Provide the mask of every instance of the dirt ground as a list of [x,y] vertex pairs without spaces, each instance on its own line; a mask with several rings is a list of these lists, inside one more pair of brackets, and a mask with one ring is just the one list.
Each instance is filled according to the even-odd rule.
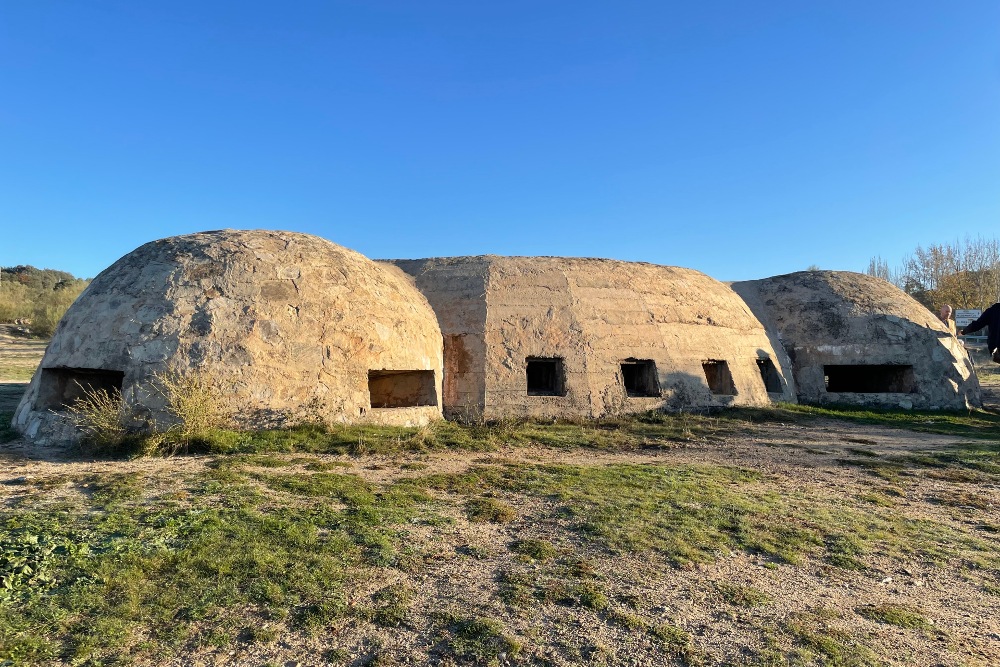
[[[865,641],[882,663],[896,665],[1000,665],[1000,597],[984,592],[981,581],[959,568],[944,567],[915,558],[893,559],[875,556],[864,570],[841,569],[810,557],[800,564],[775,564],[757,555],[727,551],[708,564],[678,569],[654,554],[594,555],[593,565],[615,599],[632,599],[647,617],[664,620],[691,633],[701,664],[763,664],[756,658],[769,642],[769,629],[800,617]],[[945,450],[964,441],[957,438],[831,420],[799,424],[758,423],[739,435],[711,441],[692,440],[669,449],[617,453],[537,447],[504,447],[485,456],[486,460],[602,466],[620,463],[645,463],[661,465],[712,464],[743,467],[764,473],[778,489],[805,489],[834,498],[854,498],[884,483],[860,467],[841,465],[861,447],[878,457]],[[417,574],[386,570],[383,580],[370,582],[374,589],[403,579],[417,590],[414,609],[454,606],[488,612],[498,566],[517,566],[504,545],[522,536],[546,537],[545,525],[471,523],[456,509],[453,525],[413,527],[409,537],[424,551],[435,554]],[[290,633],[269,646],[252,645],[234,649],[205,648],[176,658],[171,664],[211,665],[268,664],[301,665],[325,664],[320,656],[332,646],[344,646],[350,655],[369,655],[372,646],[393,659],[366,663],[361,657],[348,664],[425,664],[428,624],[418,620],[406,627],[388,630],[354,619],[332,636],[309,637]],[[661,665],[669,660],[645,638],[611,631],[592,613],[548,604],[543,610],[510,614],[501,620],[521,637],[544,637],[548,664]],[[1000,526],[1000,484],[960,481],[916,473],[895,481],[901,493],[894,507],[911,521],[931,520],[976,535],[980,526]],[[212,457],[187,457],[122,461],[54,459],[15,440],[0,451],[3,479],[41,479],[109,472],[141,472],[153,477],[198,472]],[[400,466],[416,460],[436,472],[460,472],[485,460],[481,452],[437,452],[390,458],[378,456],[330,457],[349,465],[345,470],[377,483],[419,473]],[[920,610],[934,628],[919,631],[878,623],[852,612],[861,605],[898,604]],[[750,609],[730,606],[719,599],[719,586],[726,583],[752,587],[767,594],[774,603]],[[26,490],[16,484],[0,484],[0,503],[8,503]],[[956,506],[941,500],[972,493],[984,501],[976,506]],[[9,411],[18,386],[0,381],[6,400],[0,411]],[[990,406],[1000,408],[1000,386],[992,385],[985,392]],[[25,349],[16,342],[0,339],[0,355]],[[460,556],[471,545],[488,554],[480,560]],[[800,664],[872,664],[847,658],[840,662],[818,660]],[[582,644],[595,647],[593,654],[576,650]],[[518,664],[512,657],[497,664]]]

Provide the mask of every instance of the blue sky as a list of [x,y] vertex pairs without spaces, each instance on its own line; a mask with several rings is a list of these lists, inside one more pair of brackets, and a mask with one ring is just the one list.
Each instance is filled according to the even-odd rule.
[[285,229],[317,234],[376,258],[496,254],[600,256],[693,267],[725,281],[819,267],[863,271],[874,254],[894,262],[920,244],[951,241],[972,233],[991,236],[1000,219],[1000,1],[542,2],[333,2],[35,0],[0,3],[0,265],[32,264],[90,277],[141,243],[166,236],[223,227]]

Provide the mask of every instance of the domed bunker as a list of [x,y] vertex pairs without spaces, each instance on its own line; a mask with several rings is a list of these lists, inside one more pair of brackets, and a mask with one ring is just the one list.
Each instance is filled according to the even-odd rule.
[[245,425],[277,424],[315,418],[332,423],[374,422],[396,424],[421,424],[441,416],[442,340],[434,312],[406,275],[318,237],[287,232],[225,230],[175,237],[151,242],[126,255],[96,277],[63,318],[15,414],[14,426],[29,438],[56,441],[74,437],[63,410],[83,394],[83,388],[121,392],[124,401],[149,418],[163,421],[165,400],[155,389],[155,375],[194,372],[218,386],[224,406]]
[[650,410],[765,404],[773,400],[794,401],[790,362],[736,293],[724,284],[692,269],[600,259],[483,256],[392,261],[412,276],[437,313],[444,337],[445,378],[444,403],[446,417],[498,419],[507,416],[592,417]]
[[805,271],[732,285],[768,329],[777,332],[791,358],[799,402],[815,404],[841,404],[930,409],[959,409],[981,405],[980,389],[974,370],[963,347],[941,322],[921,304],[886,281],[858,273],[834,271]]

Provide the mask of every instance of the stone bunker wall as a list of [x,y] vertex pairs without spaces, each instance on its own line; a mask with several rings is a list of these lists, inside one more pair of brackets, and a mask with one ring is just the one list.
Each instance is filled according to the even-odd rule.
[[928,409],[958,409],[981,405],[980,388],[971,363],[962,345],[931,312],[893,285],[874,277],[850,272],[806,271],[732,285],[767,328],[779,336],[792,361],[799,402],[815,404],[829,403]]
[[315,419],[336,422],[424,423],[441,415],[442,348],[440,331],[433,311],[405,274],[320,238],[298,233],[230,230],[175,237],[149,243],[125,256],[99,275],[65,314],[15,415],[14,426],[30,437],[65,439],[72,435],[60,411],[82,392],[81,385],[99,389],[120,389],[125,400],[157,421],[169,421],[152,375],[169,371],[198,371],[219,385],[227,407],[249,425]]
[[454,417],[559,416],[599,416],[656,409],[765,404],[772,400],[794,401],[789,360],[735,293],[724,285],[694,270],[600,259],[488,256],[394,261],[396,265],[412,275],[438,315],[445,340],[445,415]]

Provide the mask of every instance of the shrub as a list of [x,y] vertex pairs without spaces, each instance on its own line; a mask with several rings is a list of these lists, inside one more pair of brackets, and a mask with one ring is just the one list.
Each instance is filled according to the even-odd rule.
[[71,422],[82,433],[84,442],[90,445],[98,452],[110,453],[121,449],[124,444],[135,436],[137,431],[131,409],[126,404],[119,390],[115,389],[110,391],[94,390],[89,387],[81,387],[84,393],[84,398],[78,400],[66,409]]
[[166,411],[177,421],[165,432],[169,440],[176,440],[186,449],[193,440],[204,437],[213,430],[224,428],[230,425],[231,417],[223,406],[222,393],[216,382],[198,373],[168,372],[154,375],[157,390],[166,400]]

